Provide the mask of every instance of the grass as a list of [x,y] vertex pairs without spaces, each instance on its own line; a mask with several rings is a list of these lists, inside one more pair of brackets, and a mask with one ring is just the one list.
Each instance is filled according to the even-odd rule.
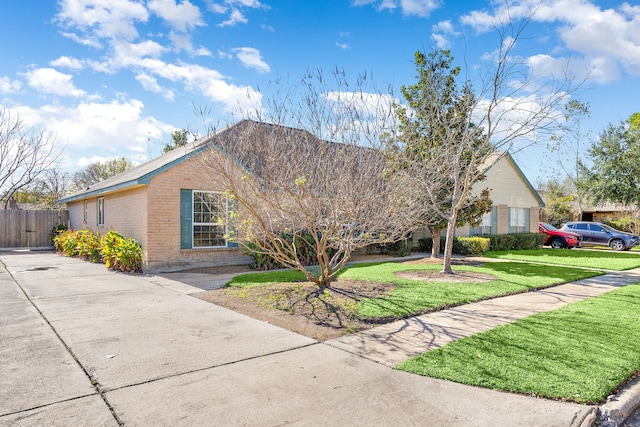
[[538,249],[531,250],[503,251],[488,252],[485,256],[492,258],[525,261],[544,263],[578,267],[620,271],[636,268],[640,267],[640,257],[637,253],[621,252],[611,252],[580,250]]
[[[428,281],[399,278],[396,273],[400,271],[423,270],[439,271],[442,266],[431,264],[407,264],[387,262],[383,263],[357,264],[344,270],[339,277],[343,279],[396,284],[397,286],[388,297],[371,299],[365,298],[358,302],[357,313],[361,319],[379,320],[388,320],[407,317],[435,310],[498,296],[513,294],[595,276],[603,273],[598,271],[556,266],[542,268],[538,265],[518,262],[500,262],[486,263],[482,266],[455,266],[454,270],[489,274],[495,276],[496,280],[482,281],[471,283],[444,281]],[[280,271],[276,272],[254,273],[237,276],[226,286],[264,286],[273,283],[292,282],[305,280],[303,275],[296,271]]]
[[640,369],[640,299],[640,284],[636,283],[600,296],[571,304],[555,310],[534,315],[507,325],[451,343],[398,365],[399,370],[476,386],[591,404],[600,403],[628,378]]
[[388,297],[362,300],[358,306],[358,314],[364,319],[387,318],[385,317],[402,318],[451,306],[464,304],[493,297],[518,293],[551,286],[601,274],[597,272],[565,267],[552,267],[541,269],[539,265],[511,262],[499,262],[495,263],[486,263],[482,266],[458,266],[455,270],[489,274],[495,276],[497,280],[468,283],[441,281],[428,281],[403,279],[396,276],[395,272],[414,270],[440,270],[442,266],[436,265],[405,264],[389,263],[361,266],[357,265],[346,270],[340,277],[361,280],[394,283],[399,285]]

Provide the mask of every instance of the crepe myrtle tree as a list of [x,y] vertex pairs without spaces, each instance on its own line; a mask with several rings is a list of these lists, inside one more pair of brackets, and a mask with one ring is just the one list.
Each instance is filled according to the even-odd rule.
[[15,193],[33,183],[49,168],[56,164],[60,154],[55,148],[55,139],[53,135],[43,130],[39,130],[26,124],[18,115],[5,108],[0,108],[0,198],[3,202],[5,210]]
[[[209,137],[214,147],[204,158],[205,170],[226,189],[236,207],[234,215],[237,241],[245,250],[269,256],[284,266],[299,270],[320,289],[331,288],[331,281],[352,257],[354,251],[375,244],[391,243],[406,237],[415,220],[411,218],[412,206],[404,204],[394,180],[383,177],[386,161],[381,151],[372,147],[380,138],[379,121],[366,117],[364,111],[371,115],[372,98],[354,88],[342,92],[343,74],[334,72],[335,91],[324,87],[327,80],[319,72],[306,74],[300,83],[266,101],[269,108],[253,111],[250,118]],[[309,254],[300,252],[300,241],[312,251],[318,265],[310,267],[303,262]],[[355,105],[361,101],[369,105]]]
[[395,104],[399,123],[395,131],[387,135],[387,153],[395,176],[406,183],[403,187],[414,195],[407,196],[422,203],[423,217],[432,218],[431,222],[446,221],[446,237],[442,273],[453,274],[451,266],[454,233],[462,211],[469,202],[473,189],[478,187],[484,171],[508,152],[512,153],[546,138],[556,130],[562,115],[558,110],[572,90],[571,79],[565,74],[560,79],[534,75],[526,63],[518,62],[519,57],[514,50],[529,20],[525,18],[519,25],[511,21],[494,26],[498,30],[499,44],[488,65],[475,81],[480,83],[475,88],[469,76],[463,76],[462,69],[455,66],[449,51],[437,49],[429,53],[416,52],[417,83],[402,89],[406,104]]

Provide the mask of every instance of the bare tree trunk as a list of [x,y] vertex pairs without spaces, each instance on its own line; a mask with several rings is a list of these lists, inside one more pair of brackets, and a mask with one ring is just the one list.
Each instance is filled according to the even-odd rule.
[[434,259],[440,258],[441,231],[442,229],[429,226],[428,228],[432,236],[432,243],[431,258]]
[[446,234],[446,238],[443,262],[443,267],[441,272],[447,274],[454,274],[451,266],[452,258],[453,246],[454,234],[456,225],[456,221],[454,217],[454,220],[449,221],[447,227]]

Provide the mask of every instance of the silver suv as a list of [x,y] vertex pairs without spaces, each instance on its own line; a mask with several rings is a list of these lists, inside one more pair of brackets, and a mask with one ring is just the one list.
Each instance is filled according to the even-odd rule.
[[560,230],[573,232],[583,236],[582,245],[605,245],[616,251],[629,250],[640,242],[640,237],[633,234],[620,231],[601,223],[593,222],[583,222],[570,222],[563,225]]

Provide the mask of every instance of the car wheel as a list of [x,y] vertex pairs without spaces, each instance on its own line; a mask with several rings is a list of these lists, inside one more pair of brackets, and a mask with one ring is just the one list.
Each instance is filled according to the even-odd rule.
[[556,249],[560,249],[565,247],[565,241],[561,238],[557,237],[553,239],[552,240],[550,243],[551,248]]
[[610,243],[609,245],[611,249],[618,251],[621,251],[625,249],[625,245],[623,240],[619,239],[613,239]]

